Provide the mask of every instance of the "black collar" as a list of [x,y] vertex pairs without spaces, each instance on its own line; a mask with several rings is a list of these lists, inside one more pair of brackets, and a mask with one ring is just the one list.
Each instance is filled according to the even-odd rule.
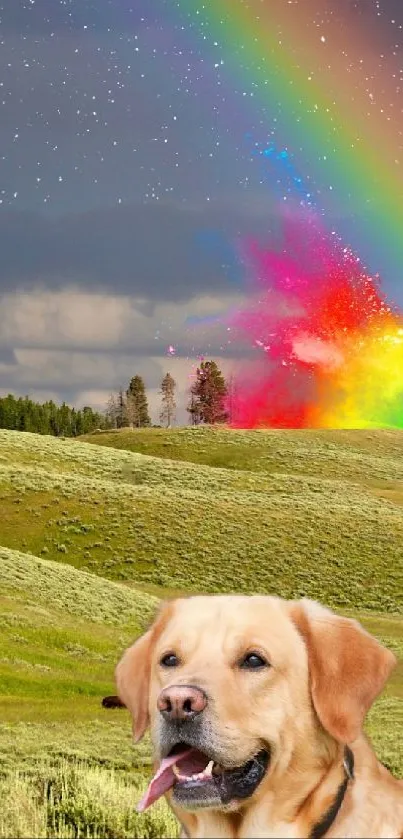
[[345,796],[349,781],[354,779],[354,757],[352,751],[345,745],[343,765],[345,776],[339,787],[334,800],[332,804],[321,820],[314,825],[309,835],[309,839],[322,839],[334,822],[343,802]]

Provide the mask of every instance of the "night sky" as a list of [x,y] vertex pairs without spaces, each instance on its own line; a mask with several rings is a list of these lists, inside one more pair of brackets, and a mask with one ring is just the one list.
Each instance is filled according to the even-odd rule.
[[[158,416],[158,387],[168,369],[176,379],[180,390],[178,420],[185,421],[185,394],[198,353],[216,358],[226,372],[244,350],[228,342],[225,328],[210,321],[242,301],[245,277],[234,256],[233,243],[246,235],[263,239],[276,229],[279,202],[297,200],[294,142],[301,174],[323,207],[325,220],[345,237],[356,222],[355,245],[383,276],[388,294],[403,304],[399,267],[386,253],[371,249],[356,206],[349,208],[336,187],[313,173],[294,137],[278,133],[282,102],[263,99],[249,72],[233,72],[237,59],[242,67],[242,42],[231,52],[210,29],[202,31],[203,2],[198,3],[170,0],[9,0],[0,3],[0,254],[0,391],[103,408],[110,392],[138,372],[145,377],[155,422]],[[232,5],[249,5],[252,15],[265,7],[265,22],[273,7],[273,28],[279,41],[287,41],[287,16],[300,15],[301,39],[294,45],[298,63],[328,73],[329,85],[358,106],[363,129],[370,137],[372,120],[380,155],[387,154],[399,168],[402,157],[403,0],[236,0]],[[271,169],[255,149],[272,149]],[[197,330],[190,328],[186,319],[206,319]]]

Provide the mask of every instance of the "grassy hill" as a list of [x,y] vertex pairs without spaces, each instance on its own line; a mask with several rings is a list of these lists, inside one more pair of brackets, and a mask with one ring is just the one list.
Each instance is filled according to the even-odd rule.
[[176,835],[176,825],[167,808],[162,805],[144,821],[139,819],[134,808],[146,783],[144,774],[150,763],[150,747],[147,740],[133,751],[127,712],[106,712],[99,701],[113,689],[112,676],[115,665],[122,651],[150,620],[158,602],[155,598],[64,565],[0,547],[0,837],[76,836],[75,829],[88,836],[149,836]]
[[[149,446],[150,454],[13,432],[0,432],[0,504],[3,514],[0,524],[0,545],[70,564],[110,579],[125,581],[158,593],[163,590],[275,592],[286,597],[313,596],[335,606],[403,613],[403,484],[402,435],[391,432],[347,435],[283,432],[233,432],[186,429],[182,431],[117,434],[92,436],[94,442]],[[157,452],[170,450],[171,458],[153,456],[153,434]],[[189,456],[221,465],[187,462]]]
[[113,691],[112,673],[119,654],[149,620],[159,596],[178,591],[223,591],[268,592],[295,597],[307,594],[356,617],[399,654],[400,664],[387,690],[372,712],[368,726],[380,756],[403,777],[403,760],[396,731],[403,728],[403,437],[399,432],[238,432],[204,429],[154,430],[95,434],[80,442],[0,430],[0,836],[74,836],[77,825],[90,836],[118,837],[175,835],[175,824],[163,804],[141,819],[133,812],[150,754],[148,742],[132,750],[127,712],[107,712],[99,706],[102,695]]

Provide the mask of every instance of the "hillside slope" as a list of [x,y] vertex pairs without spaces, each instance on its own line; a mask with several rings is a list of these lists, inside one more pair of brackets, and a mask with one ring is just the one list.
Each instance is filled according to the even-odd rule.
[[258,430],[231,430],[223,426],[200,426],[166,429],[147,428],[91,433],[78,439],[95,444],[165,458],[217,467],[248,469],[254,472],[267,472],[284,469],[289,472],[350,479],[356,477],[361,481],[365,480],[365,473],[370,481],[374,478],[388,479],[395,477],[401,481],[403,477],[402,455],[403,449],[403,432],[398,430],[321,430],[315,429],[293,430],[270,429]]
[[66,839],[78,835],[124,838],[176,836],[176,822],[163,802],[142,820],[134,809],[146,785],[151,753],[148,738],[133,751],[129,718],[126,711],[110,712],[101,707],[101,696],[114,692],[113,671],[122,651],[149,621],[157,605],[155,598],[73,568],[8,549],[0,549],[0,838],[11,836]]
[[[186,446],[190,436],[197,456],[226,458],[229,446],[236,462],[247,456],[247,468],[216,467],[157,457],[108,447],[13,432],[0,431],[0,504],[4,513],[0,522],[0,545],[61,561],[115,580],[122,580],[157,591],[167,590],[269,592],[288,597],[311,596],[335,606],[403,614],[403,467],[400,447],[403,437],[379,437],[380,445],[353,447],[343,441],[311,434],[255,432],[236,434],[205,430],[185,431]],[[125,435],[111,434],[111,442],[122,443]]]
[[[42,729],[41,750],[46,742],[55,741],[54,725],[63,724],[63,734],[59,742],[59,754],[65,739],[65,726],[70,727],[78,745],[89,720],[109,724],[99,700],[113,689],[113,671],[121,652],[148,624],[159,602],[152,596],[75,569],[67,565],[42,559],[5,548],[0,548],[0,733],[6,734],[5,722],[18,724],[19,730],[30,739],[37,740],[37,731]],[[15,747],[10,741],[8,760],[16,756]],[[100,740],[98,736],[93,746],[93,755],[98,754]],[[8,752],[0,736],[0,754]],[[92,739],[88,731],[84,738],[88,747]]]

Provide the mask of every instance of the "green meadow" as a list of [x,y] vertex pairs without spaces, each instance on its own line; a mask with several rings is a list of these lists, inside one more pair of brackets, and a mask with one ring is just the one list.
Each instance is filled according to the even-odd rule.
[[311,596],[342,612],[353,615],[399,655],[399,664],[387,688],[371,712],[367,728],[382,761],[403,778],[403,757],[400,743],[403,726],[403,433],[396,431],[238,431],[201,427],[168,430],[158,429],[95,433],[78,441],[0,430],[0,837],[79,837],[120,839],[177,835],[176,823],[163,803],[141,817],[134,811],[149,772],[150,752],[148,741],[133,748],[127,711],[105,711],[100,704],[103,695],[114,692],[113,671],[121,652],[149,623],[160,598],[184,592],[218,592],[273,593],[286,597]]

